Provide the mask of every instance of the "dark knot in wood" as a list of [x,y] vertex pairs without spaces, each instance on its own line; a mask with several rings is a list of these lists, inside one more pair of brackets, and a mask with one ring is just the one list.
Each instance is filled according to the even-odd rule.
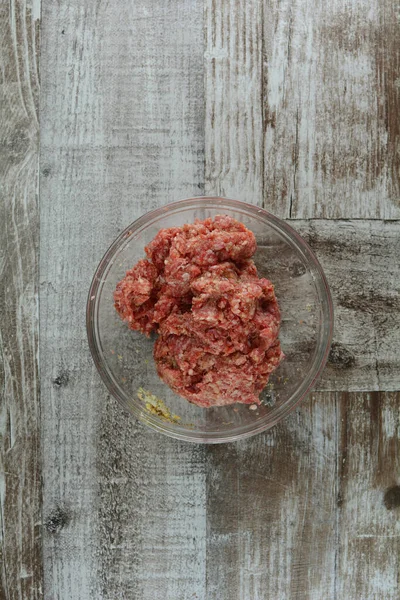
[[45,523],[46,530],[50,533],[53,534],[59,533],[65,526],[67,526],[70,520],[69,514],[64,510],[57,506],[50,514],[46,520]]
[[62,370],[53,380],[53,385],[57,388],[59,388],[67,386],[69,381],[69,372],[66,370]]
[[394,486],[386,490],[386,491],[384,495],[384,503],[385,507],[389,510],[400,507],[400,486]]
[[345,347],[339,343],[333,343],[330,352],[328,359],[328,363],[339,369],[348,369],[355,365],[355,356]]

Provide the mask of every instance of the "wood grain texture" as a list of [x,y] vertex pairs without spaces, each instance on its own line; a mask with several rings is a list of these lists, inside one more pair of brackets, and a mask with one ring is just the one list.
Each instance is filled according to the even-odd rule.
[[91,278],[104,251],[125,225],[151,208],[178,198],[202,193],[204,180],[202,3],[181,0],[133,3],[123,0],[117,4],[73,0],[43,3],[41,199],[41,370],[43,397],[44,480],[44,516],[46,527],[44,543],[45,598],[61,600],[138,599],[142,600],[204,598],[205,572],[205,471],[204,449],[184,445],[152,433],[123,412],[119,405],[109,399],[89,355],[85,330],[85,304]]
[[282,600],[334,598],[335,581],[336,525],[336,437],[336,399],[334,394],[311,399],[299,410],[269,432],[244,442],[208,448],[207,573],[207,600],[265,600],[271,598]]
[[[331,288],[335,309],[334,341],[328,364],[317,386],[320,390],[356,391],[381,390],[395,391],[399,388],[400,326],[400,222],[366,221],[359,220],[345,221],[313,220],[309,221],[292,221],[293,225],[312,247],[321,263]],[[301,274],[298,279],[301,286]]]
[[0,462],[0,597],[5,600],[34,600],[42,598],[40,419],[39,405],[38,348],[38,246],[39,229],[37,196],[38,176],[38,98],[39,88],[38,65],[39,23],[38,7],[22,0],[0,2],[0,220],[1,224],[0,243]]
[[263,204],[276,215],[285,218],[370,218],[393,219],[400,217],[400,127],[399,123],[400,101],[400,27],[398,3],[394,0],[315,1],[297,0],[250,2],[206,0],[206,157],[206,191]]
[[400,508],[399,468],[400,424],[399,394],[357,394],[319,393],[314,395],[299,409],[271,431],[244,442],[208,448],[207,575],[207,599],[229,600],[278,598],[282,600],[319,600],[323,598],[341,600],[395,600],[398,596],[399,558],[399,533],[398,512]]
[[338,502],[339,506],[337,562],[338,575],[337,584],[337,597],[345,599],[361,598],[369,600],[398,600],[400,580],[399,558],[400,550],[400,394],[371,393],[367,394],[345,394],[340,397],[339,444],[338,462],[339,478]]
[[159,599],[183,600],[194,598],[205,600],[205,523],[206,493],[204,448],[193,444],[181,443],[143,430],[143,426],[125,418],[115,400],[108,399],[102,409],[99,437],[97,465],[99,486],[99,498],[95,504],[98,541],[96,577],[99,584],[96,598],[119,599]]
[[321,3],[302,0],[251,2],[210,0],[197,0],[120,1],[117,6],[85,0],[45,1],[43,10],[42,87],[40,340],[43,404],[45,597],[51,599],[228,600],[305,599],[359,600],[358,589],[362,589],[363,600],[395,599],[398,495],[398,395],[317,393],[304,406],[270,432],[238,444],[206,449],[160,437],[129,418],[105,392],[88,354],[84,324],[86,296],[92,275],[105,249],[125,225],[147,210],[180,197],[216,193],[262,204],[284,217],[355,217],[355,221],[297,220],[292,223],[308,240],[324,266],[335,297],[337,321],[334,347],[320,389],[396,389],[399,347],[399,223],[380,220],[399,217],[397,101],[398,33],[394,0]]
[[258,0],[251,0],[247,2],[212,0],[206,0],[205,5],[205,36],[206,44],[204,58],[206,111],[205,116],[205,188],[206,194],[238,198],[254,203],[261,203],[263,196],[263,131],[262,108],[262,41],[263,3]]

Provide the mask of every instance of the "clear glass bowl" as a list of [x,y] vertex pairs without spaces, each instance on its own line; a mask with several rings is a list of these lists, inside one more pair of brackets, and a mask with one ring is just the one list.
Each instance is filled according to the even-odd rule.
[[[87,309],[87,329],[90,348],[94,361],[105,384],[113,396],[136,417],[155,430],[176,438],[194,442],[221,443],[248,437],[272,427],[294,409],[313,387],[327,361],[333,329],[333,309],[330,291],[321,267],[308,245],[290,226],[261,208],[235,200],[213,197],[190,198],[169,204],[146,214],[129,226],[113,243],[101,261],[94,276],[89,293]],[[282,315],[280,339],[286,357],[272,376],[261,396],[262,406],[235,405],[204,409],[191,404],[177,395],[158,377],[152,354],[154,340],[129,329],[116,313],[113,302],[113,293],[117,283],[134,264],[144,256],[144,248],[162,228],[178,226],[220,214],[227,214],[242,222],[255,234],[258,246],[254,259],[260,276],[269,278],[274,284]]]

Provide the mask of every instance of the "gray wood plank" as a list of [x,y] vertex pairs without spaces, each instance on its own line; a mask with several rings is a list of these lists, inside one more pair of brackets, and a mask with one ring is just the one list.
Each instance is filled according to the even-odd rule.
[[205,88],[205,154],[206,160],[205,183],[206,194],[236,198],[255,203],[261,203],[263,196],[263,123],[262,112],[263,108],[262,91],[262,41],[263,3],[258,0],[243,2],[236,0],[205,0],[205,52],[204,56]]
[[[329,362],[316,389],[322,390],[364,391],[375,390],[396,391],[399,387],[400,351],[400,221],[357,220],[345,221],[313,220],[309,221],[292,221],[291,223],[310,244],[322,265],[331,288],[335,307],[335,320],[334,341]],[[297,280],[301,286],[301,273]]]
[[368,600],[398,600],[400,584],[400,525],[398,517],[400,508],[400,393],[372,393],[368,394],[343,394],[340,401],[339,415],[338,448],[339,485],[338,492],[339,516],[338,520],[337,597],[342,600],[361,598]]
[[123,0],[117,5],[78,0],[54,3],[46,0],[43,6],[41,196],[41,363],[43,402],[44,474],[44,516],[47,527],[44,545],[45,597],[51,599],[170,599],[205,598],[205,450],[153,434],[124,413],[114,401],[109,399],[89,356],[85,330],[85,303],[90,281],[101,255],[120,230],[142,213],[168,201],[203,192],[204,172],[202,3],[181,0],[133,3]]
[[[345,182],[329,168],[316,182],[308,197],[291,183],[295,164],[303,164],[302,183],[310,176],[305,166],[311,129],[296,133],[296,121],[304,126],[313,109],[302,104],[303,113],[296,112],[295,60],[281,73],[278,55],[296,34],[298,42],[289,52],[300,61],[305,47],[301,17],[319,32],[323,18],[321,3],[313,13],[306,2],[271,4],[206,1],[205,95],[206,110],[204,155],[202,3],[181,0],[131,3],[124,0],[115,6],[75,0],[55,3],[44,1],[41,196],[41,335],[44,440],[45,596],[49,598],[128,598],[153,599],[224,598],[263,598],[265,588],[278,598],[331,597],[343,583],[335,574],[339,533],[343,540],[343,557],[352,547],[354,565],[359,551],[340,531],[336,503],[338,425],[334,393],[320,395],[270,433],[236,445],[210,449],[188,446],[152,434],[122,412],[102,387],[88,355],[84,327],[85,298],[92,273],[107,244],[136,216],[166,201],[205,192],[236,196],[255,203],[263,198],[270,206],[271,173],[277,172],[275,213],[285,216],[345,216],[392,217],[399,214],[393,202],[396,180],[388,150],[382,150],[382,169],[371,189],[361,186],[373,174],[363,157],[355,186],[357,202],[340,203],[339,194],[348,199],[354,172],[345,172]],[[334,353],[321,386],[331,390],[365,385],[390,389],[396,385],[398,223],[324,222],[294,222],[308,239],[325,267],[335,296],[339,318]],[[342,143],[332,111],[333,74],[319,110],[325,111],[336,136],[325,152],[340,176],[347,163],[336,157]],[[348,73],[353,101],[345,110],[346,127],[357,116],[348,156],[359,153],[364,114],[358,115],[354,99],[362,96]],[[373,113],[367,140],[396,141],[396,129],[390,120],[388,139],[381,132],[382,111]],[[260,98],[270,97],[269,85],[274,82],[278,106],[275,116]],[[312,56],[303,71],[311,82],[320,76]],[[388,0],[383,9],[372,6],[371,18],[387,20]],[[281,75],[294,99],[279,97]],[[265,64],[271,47],[277,55],[274,69]],[[297,33],[285,30],[289,8]],[[357,33],[365,21],[363,14],[352,22]],[[264,49],[259,43],[261,25],[271,28],[264,35]],[[394,111],[396,96],[392,94],[384,111]],[[371,573],[379,547],[367,558]],[[318,141],[325,135],[325,124],[318,121]],[[272,130],[287,127],[278,141]],[[292,135],[301,137],[302,145],[297,150]],[[342,517],[361,519],[359,510]],[[391,540],[390,524],[385,520],[385,535]],[[338,36],[349,31],[343,19]],[[365,593],[376,593],[373,581]],[[276,166],[265,162],[276,155]]]
[[206,167],[207,191],[262,204],[278,216],[285,218],[370,218],[393,219],[400,217],[400,159],[398,155],[400,98],[398,82],[400,31],[398,24],[398,3],[394,0],[351,0],[345,3],[339,0],[309,2],[305,0],[230,2],[223,0],[206,0],[206,154],[209,158]]
[[278,598],[282,600],[334,598],[338,600],[393,600],[398,597],[400,534],[398,515],[400,500],[399,476],[400,422],[399,393],[324,393],[313,394],[300,408],[269,432],[240,443],[208,448],[207,575],[207,599],[229,600]]
[[39,229],[37,196],[38,178],[38,110],[39,70],[38,57],[40,4],[36,2],[7,0],[0,3],[0,219],[1,226],[0,241],[0,531],[0,597],[5,600],[34,600],[42,598],[40,414],[38,364],[38,249]]
[[337,439],[336,394],[318,394],[311,398],[298,410],[270,431],[243,442],[208,448],[207,568],[207,600],[263,600],[274,598],[281,600],[310,600],[331,599],[335,598],[336,520],[337,473],[336,462]]

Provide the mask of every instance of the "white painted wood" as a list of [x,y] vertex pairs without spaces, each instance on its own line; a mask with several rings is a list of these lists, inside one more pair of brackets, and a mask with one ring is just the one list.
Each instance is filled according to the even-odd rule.
[[373,218],[392,219],[400,217],[399,100],[398,74],[400,34],[398,4],[393,0],[333,0],[328,3],[323,0],[270,0],[245,2],[217,0],[206,0],[206,182],[206,192],[226,195],[264,205],[276,215],[285,218]]
[[37,600],[42,598],[40,413],[38,365],[38,259],[37,252],[39,233],[37,192],[39,143],[38,136],[38,95],[39,89],[38,66],[39,24],[37,11],[33,11],[30,2],[9,0],[0,3],[0,594],[3,600]]
[[65,3],[46,2],[43,7],[41,201],[41,357],[44,455],[44,516],[47,527],[44,545],[45,598],[58,600],[147,599],[163,598],[172,600],[205,599],[205,489],[204,450],[155,435],[126,414],[108,397],[89,356],[85,330],[85,302],[91,278],[104,251],[121,229],[149,208],[204,191],[202,3],[179,0],[134,3],[123,0],[117,4],[72,0]]

